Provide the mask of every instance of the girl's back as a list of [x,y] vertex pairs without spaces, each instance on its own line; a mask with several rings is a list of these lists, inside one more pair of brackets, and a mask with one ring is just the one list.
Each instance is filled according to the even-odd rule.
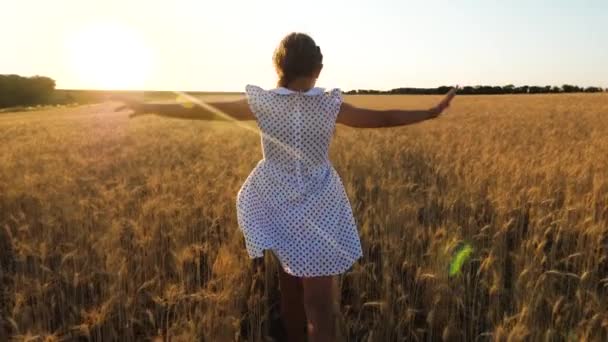
[[267,161],[286,171],[305,173],[316,168],[323,166],[328,162],[328,150],[335,127],[337,115],[342,101],[342,97],[339,89],[334,89],[326,93],[323,88],[313,88],[305,92],[298,92],[282,87],[268,91],[253,85],[247,85],[246,90],[247,97],[251,108],[256,118],[262,134],[263,156]]
[[313,88],[304,92],[294,91],[283,87],[267,90],[248,84],[246,91],[248,102],[260,128],[263,151],[263,157],[245,181],[237,196],[237,218],[245,236],[247,249],[252,258],[262,256],[265,249],[270,249],[277,255],[285,271],[296,276],[316,276],[340,274],[350,267],[363,254],[350,204],[339,176],[328,159],[328,151],[342,100],[340,89],[336,89],[326,92],[321,88]]

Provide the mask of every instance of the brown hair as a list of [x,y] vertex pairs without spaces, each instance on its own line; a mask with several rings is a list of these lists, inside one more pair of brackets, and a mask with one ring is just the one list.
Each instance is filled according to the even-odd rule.
[[287,87],[287,85],[297,77],[306,76],[311,76],[316,70],[322,66],[322,61],[323,57],[320,48],[308,34],[292,32],[283,38],[274,52],[273,61],[275,69],[279,78],[278,85],[282,87]]

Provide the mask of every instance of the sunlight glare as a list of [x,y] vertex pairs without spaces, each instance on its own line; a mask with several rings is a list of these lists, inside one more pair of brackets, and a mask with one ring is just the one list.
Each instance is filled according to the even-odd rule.
[[146,45],[143,38],[134,30],[124,25],[111,23],[102,23],[82,28],[68,40],[68,53],[70,68],[80,82],[96,89],[112,89],[123,90],[144,89],[146,81],[152,68],[153,56],[150,50]]

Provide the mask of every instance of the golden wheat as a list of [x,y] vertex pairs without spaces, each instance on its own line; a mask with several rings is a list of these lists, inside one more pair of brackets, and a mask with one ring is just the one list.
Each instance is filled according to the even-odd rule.
[[[330,156],[344,183],[359,225],[364,255],[341,279],[340,334],[349,341],[460,340],[608,340],[608,96],[601,94],[473,97],[458,97],[449,112],[441,118],[411,126],[380,129],[354,129],[338,125]],[[235,217],[235,192],[260,157],[259,137],[228,122],[178,120],[149,115],[130,120],[126,113],[114,113],[109,103],[71,108],[0,114],[0,264],[2,332],[19,340],[87,340],[260,341],[280,337],[278,267],[274,258],[250,262]],[[430,106],[438,97],[396,96],[349,96],[348,102],[379,108]],[[467,242],[475,250],[458,276],[448,276],[448,266],[455,250]]]

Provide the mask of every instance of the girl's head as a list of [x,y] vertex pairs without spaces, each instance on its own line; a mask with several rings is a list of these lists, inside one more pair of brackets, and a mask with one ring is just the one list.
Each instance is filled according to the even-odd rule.
[[320,49],[311,37],[303,33],[294,33],[289,34],[283,38],[274,52],[273,61],[279,80],[278,85],[282,87],[286,87],[297,78],[310,78],[314,81],[319,75],[323,66],[322,62],[323,56]]

